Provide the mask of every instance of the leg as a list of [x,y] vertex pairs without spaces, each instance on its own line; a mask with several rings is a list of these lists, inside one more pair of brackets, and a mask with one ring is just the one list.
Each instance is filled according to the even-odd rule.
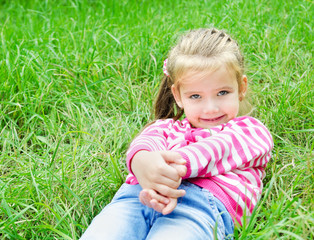
[[145,239],[148,231],[149,231],[149,215],[151,212],[149,208],[141,204],[138,197],[139,193],[142,189],[139,185],[133,185],[123,184],[113,199],[111,203],[104,208],[99,215],[96,216],[81,238],[81,240],[101,239],[112,240],[134,240]]
[[166,240],[171,240],[176,239],[185,240],[196,239],[194,240],[224,239],[228,231],[233,232],[233,224],[231,230],[226,231],[224,221],[228,220],[228,224],[232,221],[229,213],[224,214],[224,218],[223,219],[221,210],[226,211],[223,205],[217,207],[217,201],[220,202],[210,192],[188,182],[184,181],[180,187],[186,190],[186,195],[183,197],[178,199],[178,205],[172,213],[164,216],[160,215],[156,218],[146,239],[153,240],[161,239]]

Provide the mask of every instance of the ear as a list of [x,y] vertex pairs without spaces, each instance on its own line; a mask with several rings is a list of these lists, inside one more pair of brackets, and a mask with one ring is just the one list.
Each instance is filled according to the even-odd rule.
[[173,84],[171,87],[171,91],[178,106],[182,109],[183,105],[181,99],[180,93],[178,88]]
[[240,87],[239,88],[239,100],[242,101],[245,96],[245,95],[247,91],[247,79],[246,75],[243,75],[242,78],[242,82]]

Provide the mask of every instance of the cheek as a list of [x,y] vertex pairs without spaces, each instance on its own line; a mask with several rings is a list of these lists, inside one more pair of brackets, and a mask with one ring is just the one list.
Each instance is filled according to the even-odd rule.
[[226,111],[230,112],[230,114],[235,114],[235,116],[238,112],[239,108],[239,101],[237,97],[235,96],[231,97],[233,98],[229,98],[226,102],[225,100],[223,104]]
[[193,116],[194,115],[198,113],[199,111],[199,109],[200,107],[194,104],[190,104],[186,102],[184,105],[184,111],[186,114],[187,115]]
[[238,114],[239,110],[239,103],[240,102],[236,101],[234,103],[230,105],[230,111],[234,116],[234,117]]

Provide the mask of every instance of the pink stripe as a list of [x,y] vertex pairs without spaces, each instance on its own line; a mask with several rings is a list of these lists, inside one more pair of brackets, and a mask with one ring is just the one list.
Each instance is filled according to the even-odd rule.
[[[243,183],[242,185],[245,186],[246,189],[250,191],[249,192],[253,195],[254,200],[257,201],[258,197],[256,193],[252,187],[251,188],[252,183],[251,185],[249,181],[246,181],[247,179],[243,181],[243,180],[244,179],[240,178]],[[236,181],[240,181],[237,179],[239,178],[233,175],[232,175],[230,176],[229,177],[229,178],[234,180]],[[243,194],[246,198],[247,200],[247,196],[244,194]]]
[[[217,162],[217,161],[219,158],[219,151],[213,143],[209,141],[206,141],[208,147],[211,148],[214,156],[214,159],[212,159],[212,156],[209,151],[202,146],[197,146],[197,147],[204,157],[204,158],[208,160],[207,166],[205,168],[201,169],[200,168],[199,174],[200,176],[204,175],[207,177],[213,176],[212,175],[211,170],[213,169],[208,169],[208,166],[211,161],[213,161]],[[224,171],[223,165],[221,168],[221,171]],[[217,164],[218,163],[214,164],[217,165]]]
[[[246,157],[244,150],[243,152],[243,147],[237,138],[233,135],[231,135],[231,144],[229,141],[228,146],[230,150],[230,154],[228,158],[228,161],[231,166],[231,169],[234,169],[240,165],[248,161],[247,156]],[[232,148],[236,151],[239,156],[241,160],[241,163],[237,163],[234,159],[232,153]]]
[[[251,204],[251,199],[247,197],[244,193],[241,192],[241,190],[233,185],[223,181],[217,177],[213,177],[215,178],[213,180],[218,183],[219,183],[219,185],[223,186],[234,193],[234,194],[231,195],[235,195],[239,196],[246,205],[246,208],[248,208],[251,214],[252,212],[254,207],[252,203]],[[245,187],[253,196],[256,201],[257,201],[256,193],[244,183],[240,184]],[[237,178],[235,178],[232,176],[228,174],[224,175],[229,177],[227,178],[230,178],[237,181],[242,182],[242,181]]]
[[[273,147],[272,137],[269,132],[263,124],[259,121],[253,118],[248,118],[247,120],[251,122],[251,123],[255,125],[255,127],[254,128],[257,135],[271,148]],[[260,129],[261,129],[262,127],[265,133],[266,133],[267,137],[262,132]],[[259,144],[255,138],[252,138],[252,140]],[[259,127],[256,127],[257,126]]]
[[[263,139],[266,143],[266,140],[268,144],[266,144],[272,148],[273,147],[273,143],[271,134],[270,133],[264,125],[258,120],[254,118],[250,117],[248,119],[255,125],[263,128],[264,131],[268,137],[267,139],[264,135],[264,134],[261,133],[261,134],[264,138]],[[260,131],[259,129],[258,131]]]
[[184,152],[180,151],[175,151],[178,152],[182,157],[182,158],[186,160],[186,164],[187,170],[186,176],[182,179],[186,179],[190,177],[188,176],[191,176],[191,166],[190,161],[186,154]]
[[[244,132],[248,137],[249,135],[249,141],[253,141],[255,144],[261,148],[262,148],[263,152],[267,152],[268,150],[272,148],[272,141],[271,143],[272,138],[267,129],[258,121],[257,121],[253,118],[249,118],[245,120],[252,122],[250,123],[254,124],[254,126],[246,124],[245,124],[244,120],[241,125],[245,125],[246,127],[241,130]],[[256,133],[256,135],[263,140],[263,141],[267,146],[268,147],[263,146],[250,132],[248,129],[249,128]],[[261,128],[265,131],[268,137],[268,138],[262,133]],[[258,147],[253,147],[256,148]]]
[[[216,167],[218,171],[217,175],[222,174],[220,173],[225,172],[229,170],[224,167],[223,162],[225,160],[230,164],[232,164],[232,162],[234,162],[232,158],[231,147],[229,145],[230,145],[225,139],[219,140],[220,139],[215,139],[218,144],[219,144],[221,153],[222,155],[222,159],[218,161],[218,155],[215,155],[216,159],[215,161],[216,163]],[[225,149],[224,143],[228,145],[228,152],[229,150],[230,155],[225,159],[226,148]],[[218,154],[218,149],[217,152]]]
[[[261,182],[260,175],[256,170],[251,168],[248,168],[242,171],[248,173],[253,177],[254,177],[255,181],[256,182],[258,187],[261,187]],[[245,181],[250,183],[251,184],[253,183],[243,175],[239,173],[238,174],[239,176],[245,178]]]
[[202,168],[203,170],[203,167],[200,161],[199,160],[198,156],[196,155],[198,154],[193,151],[190,151],[190,154],[192,154],[194,158],[195,159],[196,159],[198,173],[198,177],[200,174],[199,173]]
[[[239,140],[233,135],[229,135],[230,133],[228,134],[224,133],[221,135],[227,135],[227,137],[230,137],[232,142],[226,142],[229,148],[230,153],[227,160],[229,161],[227,162],[231,165],[231,169],[234,169],[242,165],[248,161],[248,158],[243,149],[243,147]],[[238,159],[242,162],[237,162],[233,159],[235,159],[232,153],[232,150],[236,151],[240,159]],[[253,154],[250,150],[251,155]],[[220,172],[218,173],[222,173],[224,172]],[[224,147],[223,150],[225,151]],[[244,140],[245,142],[245,139]]]

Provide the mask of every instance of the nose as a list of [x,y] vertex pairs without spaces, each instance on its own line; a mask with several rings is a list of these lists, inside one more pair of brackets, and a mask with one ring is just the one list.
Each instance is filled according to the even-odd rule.
[[206,114],[210,114],[217,113],[219,111],[219,107],[217,103],[218,102],[216,102],[212,100],[210,101],[206,101],[206,102],[203,107],[203,112]]

